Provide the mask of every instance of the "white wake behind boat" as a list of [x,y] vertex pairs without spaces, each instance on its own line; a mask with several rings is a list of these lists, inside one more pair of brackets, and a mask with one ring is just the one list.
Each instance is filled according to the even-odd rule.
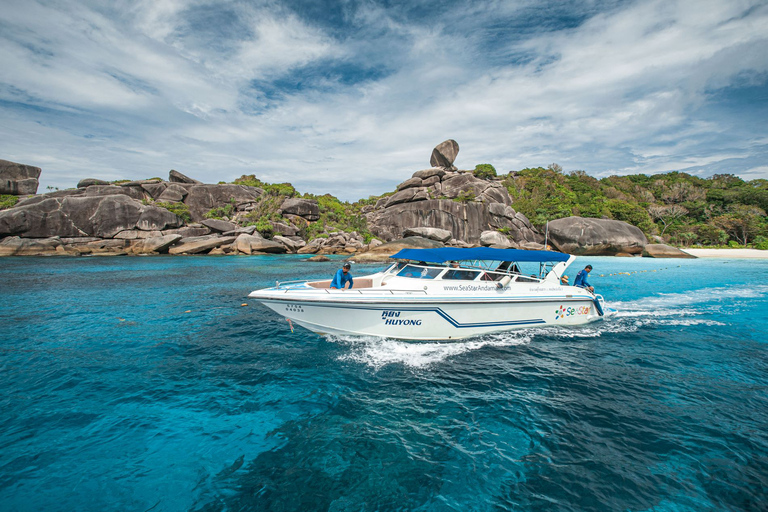
[[[575,256],[547,251],[482,248],[404,249],[390,257],[398,261],[382,272],[354,278],[354,288],[344,290],[330,289],[330,280],[277,282],[275,287],[254,291],[249,295],[284,317],[312,331],[322,334],[362,335],[415,340],[455,340],[489,333],[536,326],[556,325],[575,326],[597,321],[613,311],[606,308],[602,296],[594,295],[585,289],[561,284],[561,278],[567,267],[575,260]],[[526,266],[534,266],[533,272],[521,273]]]

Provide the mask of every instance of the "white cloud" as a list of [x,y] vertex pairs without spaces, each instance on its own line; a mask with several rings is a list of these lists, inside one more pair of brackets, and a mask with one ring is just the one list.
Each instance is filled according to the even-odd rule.
[[[65,187],[88,175],[124,173],[129,179],[157,175],[172,167],[211,183],[250,172],[275,181],[291,181],[301,189],[316,192],[332,191],[348,199],[384,192],[427,164],[433,145],[452,137],[462,146],[456,165],[467,168],[486,161],[501,171],[556,162],[596,174],[717,167],[718,162],[744,162],[743,172],[758,173],[763,167],[748,162],[766,149],[766,125],[752,127],[749,137],[734,128],[727,106],[711,111],[712,90],[731,86],[736,80],[760,85],[768,68],[768,7],[755,1],[639,2],[595,15],[577,27],[496,39],[476,27],[492,26],[501,17],[537,9],[538,3],[501,2],[494,8],[473,4],[446,8],[445,16],[424,23],[370,4],[345,4],[349,33],[342,37],[276,3],[245,4],[167,0],[116,5],[65,3],[59,10],[33,2],[13,4],[0,18],[12,31],[0,36],[0,99],[50,109],[52,114],[3,109],[2,157],[44,166],[43,180]],[[191,11],[228,9],[237,16],[238,28],[210,24],[212,45],[188,24]],[[319,64],[382,71],[369,79],[340,81]],[[284,76],[308,82],[302,89],[254,89]],[[304,69],[312,69],[315,75],[301,76]]]

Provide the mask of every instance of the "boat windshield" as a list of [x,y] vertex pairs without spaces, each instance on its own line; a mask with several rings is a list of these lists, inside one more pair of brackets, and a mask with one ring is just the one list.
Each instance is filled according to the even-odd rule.
[[481,271],[468,270],[462,269],[452,269],[447,271],[443,278],[443,279],[456,280],[473,280],[477,278]]
[[435,279],[439,274],[445,270],[445,268],[425,267],[414,265],[406,265],[397,275],[400,277],[408,277],[426,279]]

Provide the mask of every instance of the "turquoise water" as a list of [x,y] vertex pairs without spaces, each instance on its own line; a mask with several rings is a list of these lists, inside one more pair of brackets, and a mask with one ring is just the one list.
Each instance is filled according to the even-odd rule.
[[[102,510],[282,511],[613,510],[652,511],[765,510],[768,502],[768,326],[768,261],[676,260],[580,258],[569,272],[571,279],[587,262],[595,265],[590,280],[620,314],[615,319],[575,329],[537,328],[448,343],[411,344],[378,338],[320,337],[298,327],[293,335],[284,319],[245,297],[251,290],[272,285],[276,279],[331,276],[339,262],[308,264],[300,257],[0,258],[0,390],[0,507],[3,511]],[[356,276],[381,267],[357,265]]]

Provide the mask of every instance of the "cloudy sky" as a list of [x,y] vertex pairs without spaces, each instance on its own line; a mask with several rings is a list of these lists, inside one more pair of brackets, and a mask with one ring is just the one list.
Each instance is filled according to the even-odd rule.
[[428,167],[432,147],[451,137],[461,145],[456,166],[470,169],[479,163],[492,163],[500,173],[557,162],[567,171],[584,170],[595,176],[680,170],[695,174],[734,173],[746,179],[768,178],[768,3],[764,0],[648,0],[364,1],[88,0],[4,0],[0,16],[0,158],[42,167],[41,192],[48,186],[72,187],[84,176],[106,179],[165,177],[172,168],[205,182],[229,181],[248,173],[270,182],[291,181],[301,192],[332,193],[348,201],[389,191],[415,171]]

